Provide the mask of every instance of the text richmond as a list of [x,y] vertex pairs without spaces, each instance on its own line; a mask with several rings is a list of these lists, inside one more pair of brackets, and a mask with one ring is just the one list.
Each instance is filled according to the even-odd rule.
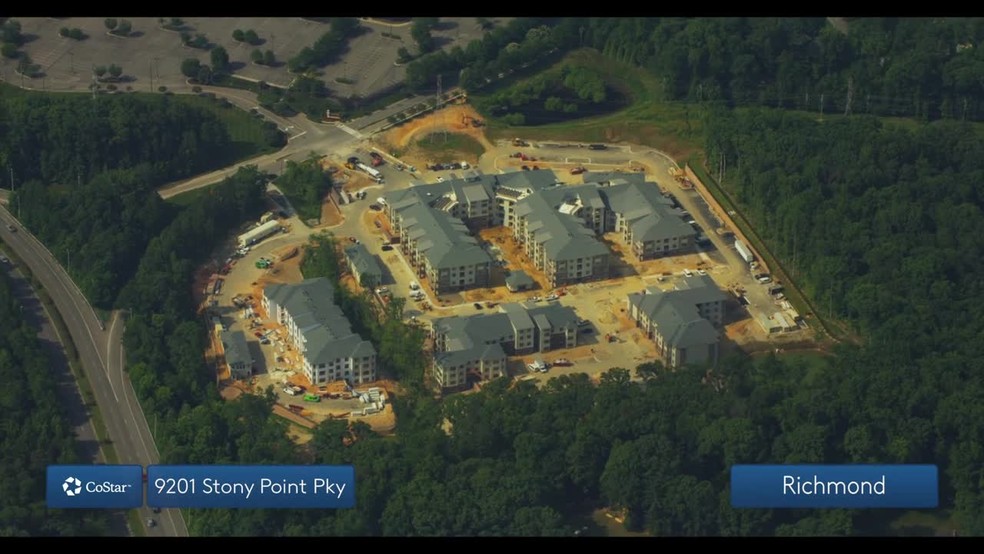
[[797,476],[783,475],[783,495],[789,494],[794,495],[885,495],[886,478],[883,474],[878,481],[821,481],[815,474],[811,480],[804,480]]

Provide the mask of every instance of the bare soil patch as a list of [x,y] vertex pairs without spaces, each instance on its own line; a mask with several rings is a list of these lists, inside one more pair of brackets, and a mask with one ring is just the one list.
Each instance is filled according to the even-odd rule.
[[[485,135],[485,127],[474,127],[470,121],[483,119],[474,108],[466,104],[447,106],[436,112],[412,120],[393,128],[374,140],[379,148],[401,158],[404,162],[423,169],[430,161],[430,154],[417,147],[416,142],[431,134],[444,132],[465,135],[479,142],[487,152],[495,148]],[[462,153],[462,159],[471,163],[478,163],[472,154]]]

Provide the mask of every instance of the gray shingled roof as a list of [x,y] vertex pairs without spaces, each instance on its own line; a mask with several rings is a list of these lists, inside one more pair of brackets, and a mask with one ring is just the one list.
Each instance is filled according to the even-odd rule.
[[486,251],[479,246],[476,238],[467,234],[467,227],[459,220],[444,212],[437,211],[422,204],[417,204],[401,210],[402,224],[408,236],[417,241],[417,250],[427,258],[431,266],[437,269],[476,265],[483,263],[491,263],[492,259]]
[[[534,321],[540,329],[576,328],[578,319],[577,315],[573,308],[554,303],[544,305],[536,304],[529,307],[516,303],[500,304],[500,313],[482,314],[462,317],[458,316],[436,319],[433,324],[434,332],[445,335],[449,351],[436,354],[435,359],[440,363],[461,363],[484,358],[489,353],[487,341],[496,338],[510,335],[520,330],[534,328]],[[490,350],[497,355],[502,348]]]
[[685,279],[677,290],[663,291],[657,288],[650,288],[644,293],[636,293],[628,295],[629,303],[647,316],[667,343],[673,347],[682,348],[698,345],[714,343],[718,341],[718,333],[710,322],[700,317],[696,304],[725,300],[725,295],[713,282],[710,277],[698,275]]
[[606,172],[595,172],[589,171],[582,174],[582,179],[584,183],[606,183],[614,181],[619,181],[631,183],[643,183],[646,179],[644,172],[635,172],[631,173],[610,171]]
[[657,184],[640,182],[612,186],[604,189],[610,206],[613,211],[625,214],[630,219],[637,209],[642,208],[648,210],[637,215],[639,216],[652,212],[652,208],[656,206],[663,206],[672,207],[672,200],[663,196]]
[[333,286],[327,278],[314,278],[293,285],[277,284],[266,286],[265,293],[273,302],[283,307],[291,316],[305,341],[305,356],[312,365],[330,362],[338,358],[360,357],[369,355],[375,351],[371,344],[352,332],[349,322],[340,308],[333,301]]
[[677,237],[695,237],[697,233],[692,227],[673,214],[659,213],[650,213],[629,223],[629,226],[633,240],[645,242]]
[[383,269],[375,256],[369,252],[363,244],[356,244],[345,249],[346,258],[350,264],[360,276],[373,275],[379,278],[383,277]]
[[609,254],[608,249],[596,239],[593,231],[585,226],[583,220],[573,215],[563,214],[554,209],[545,194],[534,194],[517,203],[516,214],[520,217],[526,216],[527,228],[535,242],[542,245],[547,257],[553,260],[575,259]]
[[527,309],[519,303],[508,303],[500,305],[500,309],[507,317],[513,329],[517,331],[534,328],[534,323]]
[[252,357],[249,352],[244,332],[240,331],[223,331],[220,336],[222,343],[226,362],[231,366],[242,363],[248,366],[252,366]]
[[534,280],[525,272],[521,270],[514,271],[511,271],[505,278],[505,282],[507,286],[516,289],[524,287],[530,287],[535,284]]
[[467,203],[475,202],[479,202],[483,200],[490,200],[493,196],[490,190],[487,190],[481,183],[473,183],[461,187],[461,198],[462,196]]

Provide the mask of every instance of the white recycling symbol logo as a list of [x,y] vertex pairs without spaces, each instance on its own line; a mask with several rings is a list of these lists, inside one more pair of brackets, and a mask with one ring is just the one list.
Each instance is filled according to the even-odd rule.
[[75,477],[68,477],[65,481],[62,486],[63,490],[67,496],[72,497],[79,495],[82,491],[82,484],[80,480]]

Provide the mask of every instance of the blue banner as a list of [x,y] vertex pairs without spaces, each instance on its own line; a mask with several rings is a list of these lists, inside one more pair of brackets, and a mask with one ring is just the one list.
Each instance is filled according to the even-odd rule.
[[904,508],[913,509],[938,507],[938,470],[936,465],[734,465],[731,471],[731,492],[732,506],[736,508]]
[[52,465],[47,467],[46,500],[48,508],[135,508],[143,505],[142,467],[138,465]]
[[354,470],[352,466],[179,466],[153,465],[147,469],[147,506],[169,508],[353,508],[355,503]]

